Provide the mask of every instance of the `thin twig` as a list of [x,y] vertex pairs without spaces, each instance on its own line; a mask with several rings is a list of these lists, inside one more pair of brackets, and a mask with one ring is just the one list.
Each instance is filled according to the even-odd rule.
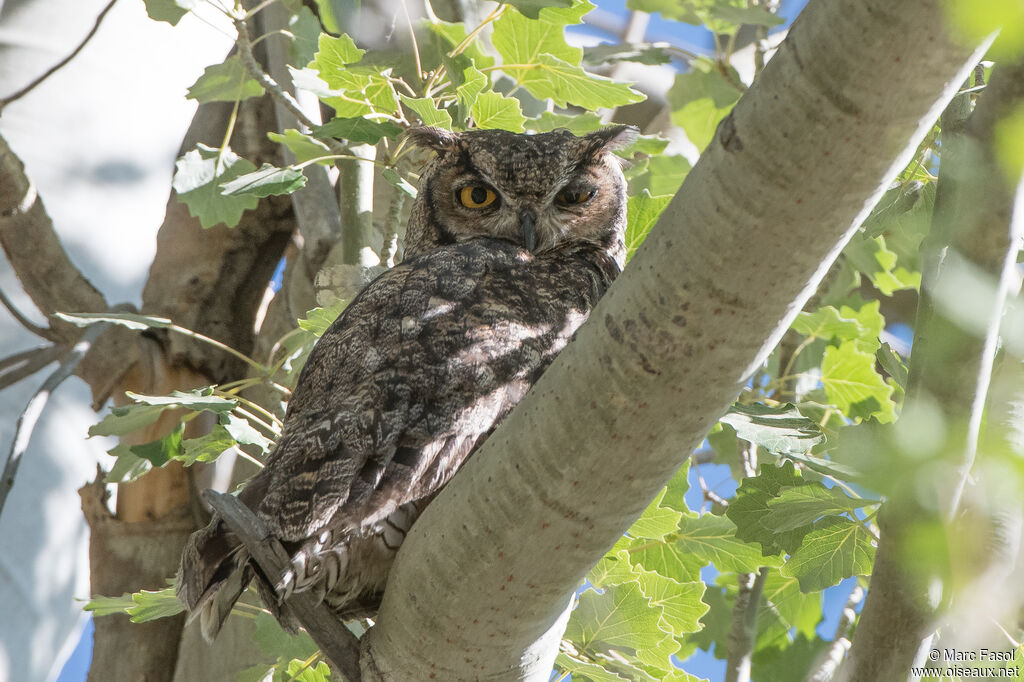
[[0,360],[0,390],[12,385],[33,374],[59,358],[66,348],[58,345],[51,345],[20,352]]
[[401,7],[409,30],[415,60],[417,76],[421,82],[424,80],[424,72],[423,72],[419,49],[415,32],[406,4],[405,0],[400,0]]
[[15,476],[22,457],[26,451],[33,431],[51,394],[63,381],[71,375],[95,341],[108,327],[110,323],[100,323],[88,327],[58,367],[45,381],[29,401],[18,420],[10,451],[0,481],[0,512],[1,514],[7,497],[13,486]]
[[746,573],[737,575],[739,588],[733,609],[733,622],[728,638],[729,645],[726,675],[726,682],[749,682],[752,657],[756,640],[756,623],[760,601],[768,571],[768,567],[763,567],[756,573]]
[[34,334],[41,337],[52,341],[56,341],[56,336],[51,329],[37,325],[30,320],[22,313],[17,308],[0,288],[0,302],[21,325]]
[[838,669],[851,645],[849,637],[851,627],[856,617],[856,607],[864,597],[864,589],[856,583],[847,600],[840,617],[832,643],[824,656],[808,678],[806,682],[827,682],[833,679]]
[[[307,631],[329,661],[334,664],[350,682],[358,682],[361,678],[359,663],[360,646],[358,638],[341,623],[325,603],[317,600],[311,592],[294,592],[284,604]],[[242,501],[230,495],[207,489],[201,496],[214,509],[231,531],[235,533],[263,574],[272,580],[290,570],[290,561],[287,553],[276,538],[270,535],[263,522],[250,511]]]
[[0,100],[0,112],[4,109],[7,105],[23,97],[33,90],[57,71],[66,65],[76,57],[97,32],[104,18],[114,5],[117,0],[111,0],[98,15],[92,28],[76,48],[70,54],[20,90]]
[[[234,24],[238,34],[236,42],[242,61],[251,76],[255,79],[283,106],[304,126],[311,131],[318,125],[308,118],[292,95],[286,91],[260,67],[252,52],[252,42],[245,19],[235,18]],[[344,154],[348,151],[344,146],[331,139],[324,139],[324,143],[336,154]]]

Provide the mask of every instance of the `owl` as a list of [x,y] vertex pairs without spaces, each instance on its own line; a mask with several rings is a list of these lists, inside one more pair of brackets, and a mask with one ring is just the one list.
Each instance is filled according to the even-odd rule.
[[211,641],[243,590],[254,577],[265,604],[286,626],[293,626],[286,600],[295,591],[310,591],[343,619],[372,616],[378,607],[396,551],[417,516],[535,382],[567,342],[623,267],[626,218],[625,182],[615,150],[634,139],[634,128],[614,126],[579,137],[563,130],[529,136],[494,130],[455,133],[428,127],[409,131],[409,142],[435,152],[423,175],[407,229],[404,262],[377,277],[353,300],[312,349],[288,407],[281,436],[263,468],[238,495],[291,555],[291,568],[281,580],[261,575],[238,540],[217,517],[190,537],[182,557],[177,591],[193,617],[199,613],[203,635]]

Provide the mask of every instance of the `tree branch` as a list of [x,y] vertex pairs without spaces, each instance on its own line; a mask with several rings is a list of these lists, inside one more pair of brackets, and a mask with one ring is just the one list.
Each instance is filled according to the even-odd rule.
[[[946,34],[942,3],[822,0],[809,4],[758,81],[720,125],[714,139],[622,277],[605,296],[575,338],[524,399],[423,514],[399,550],[376,625],[365,637],[364,656],[384,679],[412,679],[427,668],[443,679],[497,676],[518,679],[547,674],[556,653],[561,612],[587,571],[621,536],[717,420],[776,343],[896,173],[901,170],[987,45],[966,48]],[[846,173],[833,172],[840,159]]]
[[[303,125],[310,129],[316,128],[316,124],[309,119],[291,94],[286,91],[272,78],[266,73],[255,59],[252,49],[252,42],[247,23],[244,19],[235,19],[234,23],[238,36],[236,43],[243,63],[251,76],[255,79],[270,93],[274,100],[284,106]],[[324,141],[334,154],[346,154],[347,150],[344,146],[332,139],[325,139]]]
[[[865,604],[842,679],[863,681],[904,677],[934,629],[941,588],[951,589],[942,583],[940,566],[930,575],[907,566],[903,560],[905,544],[913,540],[916,525],[950,520],[955,513],[977,450],[981,414],[987,395],[997,333],[1005,304],[1008,270],[1015,267],[1016,253],[1020,248],[1021,220],[1011,229],[1016,189],[1008,186],[1007,178],[995,160],[992,143],[996,122],[1024,98],[1024,66],[1001,65],[963,130],[949,120],[933,222],[933,238],[926,248],[925,268],[904,414],[921,404],[938,407],[951,435],[943,455],[957,477],[942,483],[934,494],[947,506],[942,513],[920,502],[915,477],[900,482],[880,513],[881,539]],[[969,305],[985,319],[988,326],[977,334],[965,328],[938,305],[943,297],[955,298],[968,262],[998,284],[986,300],[971,300]]]
[[0,113],[9,104],[23,97],[33,90],[55,73],[73,60],[90,41],[97,32],[104,18],[114,5],[117,0],[110,0],[97,17],[93,26],[76,48],[67,56],[23,88],[0,100]]
[[35,324],[19,311],[13,303],[1,289],[0,291],[0,302],[8,311],[15,320],[30,332],[42,338],[53,341],[57,340],[54,333],[49,329]]
[[729,645],[726,674],[726,682],[749,682],[751,670],[751,659],[756,641],[756,629],[757,617],[764,585],[768,572],[768,567],[762,567],[758,573],[746,573],[737,575],[738,591],[734,606],[732,627],[728,636]]
[[45,381],[29,401],[19,417],[8,456],[0,480],[0,512],[1,514],[8,495],[13,486],[15,477],[22,457],[27,450],[30,439],[36,424],[50,396],[62,382],[70,376],[98,337],[105,331],[110,323],[100,323],[91,326],[84,332],[58,367]]
[[856,608],[864,596],[864,590],[859,584],[855,584],[845,604],[838,623],[832,643],[825,655],[808,678],[806,682],[829,682],[834,676],[851,645],[849,637],[850,630],[856,618]]
[[51,345],[19,352],[0,360],[0,390],[5,388],[31,375],[58,359],[66,349],[56,345]]
[[[359,640],[342,624],[324,602],[316,600],[311,591],[293,593],[286,603],[290,611],[302,625],[323,653],[342,673],[349,682],[358,682],[362,679],[359,667],[360,649]],[[283,576],[290,567],[289,556],[277,539],[271,536],[260,519],[253,514],[242,502],[232,495],[218,493],[207,489],[201,496],[217,513],[230,530],[234,532],[264,575],[271,577]]]

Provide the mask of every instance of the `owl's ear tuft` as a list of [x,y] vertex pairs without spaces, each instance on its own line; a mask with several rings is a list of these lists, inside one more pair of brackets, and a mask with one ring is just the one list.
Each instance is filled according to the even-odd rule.
[[422,126],[409,129],[406,133],[406,139],[415,146],[430,149],[438,153],[442,153],[451,149],[455,146],[458,140],[457,134],[447,130],[431,126]]
[[593,155],[608,151],[613,151],[624,148],[636,140],[640,132],[635,126],[625,125],[615,125],[589,133],[583,137],[588,143],[588,152]]

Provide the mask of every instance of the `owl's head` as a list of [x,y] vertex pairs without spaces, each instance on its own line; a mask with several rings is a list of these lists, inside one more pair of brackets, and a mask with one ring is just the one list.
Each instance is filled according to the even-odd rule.
[[635,139],[636,129],[619,124],[579,137],[565,130],[529,135],[497,130],[478,130],[456,133],[429,127],[415,128],[408,133],[411,143],[436,151],[436,157],[424,171],[405,237],[405,257],[413,257],[440,246],[485,236],[509,240],[536,254],[570,243],[593,243],[622,264],[624,231],[626,223],[626,185],[618,158],[610,153]]

